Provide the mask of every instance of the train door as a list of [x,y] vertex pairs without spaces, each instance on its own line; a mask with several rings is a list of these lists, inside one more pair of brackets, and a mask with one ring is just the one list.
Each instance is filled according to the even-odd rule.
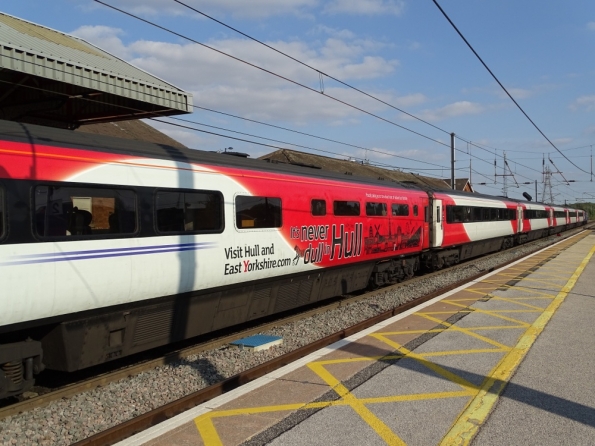
[[431,208],[432,239],[432,247],[438,247],[442,246],[444,234],[443,228],[442,213],[442,200],[435,199],[432,201],[433,205]]
[[520,206],[518,206],[517,210],[517,233],[519,233],[523,232],[523,208]]

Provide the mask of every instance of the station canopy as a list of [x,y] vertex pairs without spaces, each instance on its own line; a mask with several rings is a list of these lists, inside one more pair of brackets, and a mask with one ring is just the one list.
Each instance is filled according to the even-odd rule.
[[71,129],[88,124],[192,113],[192,95],[162,80],[79,38],[4,14],[0,12],[0,119]]

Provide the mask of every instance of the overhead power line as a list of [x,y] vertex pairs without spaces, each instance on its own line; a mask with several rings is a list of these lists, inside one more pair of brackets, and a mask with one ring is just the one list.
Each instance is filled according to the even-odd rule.
[[[346,102],[313,88],[288,78],[207,45],[162,26],[99,0],[94,1],[119,12],[199,45],[252,67],[260,70],[289,82],[313,92],[320,94],[349,107],[393,125],[444,146],[448,147],[450,145],[413,130],[354,105]],[[201,11],[186,4],[179,0],[174,0],[175,2],[248,38],[308,68],[364,95],[392,108],[432,127],[444,133],[451,133],[443,129],[397,107],[320,70],[257,39],[208,15]],[[459,136],[458,139],[483,150],[496,156],[502,157],[495,152],[491,152],[478,144],[467,140]],[[509,161],[531,170],[539,171],[512,160]],[[238,118],[243,119],[249,120],[246,118]]]
[[[448,167],[391,153],[356,145],[292,129],[227,113],[195,105],[190,105],[194,109],[198,109],[254,123],[279,129],[285,131],[291,132],[326,141],[355,148],[362,150],[402,159],[418,163],[422,163],[436,166],[440,169],[445,169]],[[152,114],[156,116],[166,117],[195,124],[216,128],[231,132],[242,133],[229,129],[221,128],[202,123],[175,117],[164,115],[158,112],[153,111]],[[51,90],[19,84],[20,87],[33,89],[40,91],[48,92],[72,98],[76,98],[66,93],[61,93]],[[294,143],[279,141],[255,135],[245,134],[250,136],[288,144],[313,150],[318,150],[312,148]],[[138,112],[143,110],[125,106],[118,104],[118,107],[128,109],[132,111]],[[43,66],[35,62],[26,61],[22,62],[36,66]],[[158,96],[147,92],[147,96],[158,98]],[[4,56],[15,60],[21,60],[12,56]],[[122,89],[132,91],[131,88],[123,86]],[[83,93],[82,97],[77,97],[81,95],[75,95],[77,99],[85,98]],[[56,69],[56,71],[67,73],[67,71]],[[81,76],[91,81],[91,77]],[[99,83],[107,83],[109,82],[99,80]],[[425,169],[419,168],[418,170],[434,170],[432,169]],[[1,81],[5,83],[12,83],[7,81]]]
[[[155,121],[173,126],[184,128],[198,132],[230,139],[279,150],[284,150],[286,147],[255,141],[223,134],[162,120],[164,116],[161,116],[159,112],[152,112],[156,116],[152,118],[147,118]],[[269,138],[249,134],[219,127],[212,126],[169,116],[165,116],[166,118],[189,122],[210,127],[229,132],[267,140],[274,142],[302,147],[310,150],[337,156],[342,158],[346,155],[327,150],[314,148],[297,144],[276,140]],[[80,95],[71,96],[70,94],[51,90],[45,88],[19,84],[20,88],[26,88],[84,101],[95,103],[100,103],[101,101]],[[138,112],[143,110],[120,104],[116,104],[117,107],[132,111]],[[389,166],[393,168],[398,168],[412,172],[417,172],[424,169],[408,168],[400,166]],[[381,154],[407,159],[416,162],[423,162],[392,154],[386,152],[376,151]],[[15,85],[15,82],[0,80],[0,83]],[[437,166],[441,169],[445,169],[448,167],[425,162],[423,163]],[[351,157],[362,161],[366,159],[356,156]],[[364,149],[370,151],[375,151],[374,149]]]
[[175,2],[211,20],[233,31],[290,59],[336,82],[362,94],[391,108],[400,112],[412,118],[428,125],[438,130],[447,134],[452,133],[439,127],[410,113],[356,87],[341,80],[304,62],[280,50],[233,27],[179,0],[172,0]]
[[121,13],[129,16],[152,26],[201,46],[251,67],[274,76],[278,78],[323,96],[360,112],[368,115],[419,136],[444,146],[450,147],[448,144],[413,130],[354,105],[328,94],[313,88],[294,80],[252,63],[210,46],[184,35],[131,13],[106,3],[100,0],[93,0],[96,2]]
[[463,35],[438,3],[437,0],[432,0],[444,16],[477,58],[503,90],[523,114],[556,151],[557,151],[569,162],[575,167],[585,173],[590,174],[590,172],[588,172],[577,165],[558,149],[553,143],[542,131],[528,115],[512,96],[483,60]]

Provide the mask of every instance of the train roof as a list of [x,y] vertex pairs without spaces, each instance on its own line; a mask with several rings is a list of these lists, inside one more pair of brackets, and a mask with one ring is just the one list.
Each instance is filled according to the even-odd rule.
[[279,164],[257,159],[253,159],[222,153],[204,151],[169,145],[73,131],[16,122],[0,120],[0,137],[5,140],[24,143],[122,154],[132,156],[169,160],[178,162],[195,163],[281,173],[352,182],[364,183],[381,187],[399,187],[405,189],[423,191],[418,185],[338,173],[308,167],[285,164]]

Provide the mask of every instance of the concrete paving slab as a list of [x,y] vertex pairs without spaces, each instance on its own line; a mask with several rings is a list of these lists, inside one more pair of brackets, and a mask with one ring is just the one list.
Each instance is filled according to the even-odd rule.
[[387,443],[375,432],[351,407],[334,407],[316,413],[301,423],[269,443],[270,446],[296,446],[300,445],[317,446],[337,446],[356,445],[383,446]]
[[[439,444],[441,439],[452,423],[454,414],[460,412],[468,401],[468,397],[457,397],[459,398],[438,399],[369,405],[370,410],[394,432],[398,434],[401,440],[408,446],[423,446]],[[357,443],[347,443],[343,446],[351,445]]]
[[520,337],[526,330],[526,328],[512,328],[504,329],[500,329],[480,330],[473,330],[474,332],[494,340],[504,345],[509,346],[514,346],[518,341]]
[[593,343],[595,336],[595,264],[591,262],[585,269],[572,291],[562,304],[533,346],[502,394],[498,404],[472,443],[478,446],[497,444],[550,445],[595,445],[595,357]]
[[370,398],[378,398],[386,396],[422,394],[445,392],[455,392],[463,390],[461,386],[446,379],[435,371],[415,360],[409,358],[405,358],[398,361],[378,374],[371,380],[361,385],[351,392],[359,399]]

